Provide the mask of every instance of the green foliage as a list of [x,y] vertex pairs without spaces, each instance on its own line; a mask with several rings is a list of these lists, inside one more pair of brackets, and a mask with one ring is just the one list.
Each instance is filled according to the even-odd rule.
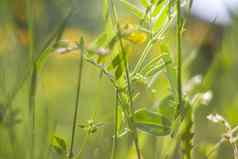
[[146,8],[148,8],[150,5],[150,3],[146,0],[140,0],[141,4]]
[[35,62],[37,69],[40,69],[48,57],[51,52],[53,51],[53,47],[55,47],[58,43],[61,38],[67,23],[69,19],[72,15],[73,13],[73,9],[71,9],[68,13],[68,14],[64,19],[62,22],[57,28],[50,38],[48,39],[40,52],[40,53]]
[[54,136],[53,140],[51,145],[52,147],[59,155],[66,156],[67,152],[67,149],[66,142],[63,138],[56,136]]
[[[51,159],[108,158],[108,149],[112,149],[111,159],[130,158],[165,158],[169,159],[176,158],[193,159],[193,152],[201,147],[194,148],[194,137],[199,136],[200,127],[205,121],[196,121],[195,117],[198,107],[206,105],[212,100],[213,92],[207,90],[208,86],[204,86],[200,75],[191,78],[188,69],[197,55],[185,55],[188,50],[182,48],[182,38],[185,24],[181,12],[181,6],[182,0],[141,0],[136,2],[125,0],[103,0],[101,17],[105,28],[99,33],[83,37],[85,32],[80,29],[80,38],[75,32],[73,22],[79,20],[72,14],[77,8],[71,9],[39,51],[36,48],[36,24],[38,10],[45,11],[41,7],[34,12],[32,0],[27,0],[27,30],[29,40],[27,56],[30,60],[27,64],[27,68],[17,86],[12,88],[13,92],[7,91],[6,85],[12,85],[7,79],[7,70],[0,77],[1,86],[0,121],[0,143],[0,159],[22,158],[31,159]],[[225,130],[224,137],[220,138],[222,143],[226,141],[233,146],[235,157],[237,152],[237,127],[234,127],[219,115],[212,115],[207,118],[215,123],[223,123]],[[130,12],[136,19],[125,23],[121,17],[125,13],[120,13],[118,4],[122,4],[126,12]],[[173,30],[171,35],[166,33],[173,24],[175,17],[177,17],[176,30],[176,41]],[[64,40],[64,33],[69,30],[73,32],[73,41]],[[87,115],[88,110],[97,113],[99,117],[99,123]],[[49,116],[44,110],[43,120],[41,112],[43,106],[52,111]],[[1,63],[5,60],[0,53],[0,70],[8,68]],[[151,148],[155,151],[153,155],[147,154]],[[59,132],[63,137],[53,136]],[[175,40],[177,49],[175,54],[174,50]],[[192,0],[187,5],[191,9]],[[141,105],[150,105],[142,109]],[[111,94],[113,89],[116,94]],[[198,129],[193,128],[198,124]],[[28,81],[30,85],[25,87]],[[12,106],[20,107],[20,110]],[[203,107],[207,110],[212,108]],[[62,83],[61,79],[67,81]],[[185,60],[182,59],[184,53]],[[55,76],[56,72],[60,76]],[[61,98],[63,94],[66,98]],[[100,127],[104,131],[99,131]]]
[[125,6],[125,8],[126,6],[128,10],[133,14],[139,18],[143,17],[144,14],[142,10],[141,10],[135,5],[131,3],[126,0],[120,0],[120,2],[122,2]]
[[159,104],[158,109],[158,113],[163,115],[171,121],[173,121],[175,114],[176,105],[177,105],[175,97],[173,95],[169,95],[165,97],[164,97]]
[[168,135],[170,132],[171,124],[169,120],[163,116],[160,115],[146,110],[145,109],[141,109],[141,110],[136,111],[134,115],[134,119],[136,127],[146,132],[156,136],[161,136]]

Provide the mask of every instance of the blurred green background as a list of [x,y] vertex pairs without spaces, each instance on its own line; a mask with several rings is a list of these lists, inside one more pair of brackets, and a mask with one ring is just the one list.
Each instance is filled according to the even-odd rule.
[[[219,140],[223,131],[222,127],[207,121],[206,116],[211,113],[218,113],[224,116],[233,126],[238,125],[238,51],[238,24],[235,19],[232,25],[222,28],[222,36],[216,36],[220,31],[218,26],[214,26],[190,17],[187,24],[183,42],[183,58],[185,62],[194,52],[198,52],[189,65],[184,64],[184,82],[197,74],[201,74],[203,78],[203,84],[199,90],[204,91],[209,90],[213,91],[213,98],[210,104],[202,106],[196,111],[195,122],[195,141],[194,158],[199,159],[205,158],[204,153]],[[20,0],[0,0],[0,7],[0,159],[24,159],[27,149],[27,142],[29,134],[26,133],[28,107],[29,79],[15,96],[14,94],[29,72],[29,62],[28,49],[29,39],[27,33],[27,27],[26,4]],[[72,124],[76,91],[79,53],[75,52],[68,54],[58,54],[53,52],[49,57],[44,67],[40,73],[37,91],[36,111],[37,122],[36,126],[37,144],[37,158],[47,158],[48,152],[47,146],[54,134],[61,137],[69,143]],[[111,153],[113,130],[114,92],[109,81],[105,78],[99,78],[100,70],[87,63],[83,72],[83,83],[80,98],[79,118],[78,122],[83,124],[92,119],[105,125],[99,128],[96,133],[89,137],[81,158],[86,159],[105,159],[110,157]],[[82,35],[88,45],[103,30],[104,24],[102,13],[102,0],[76,0],[74,4],[75,12],[68,23],[63,38],[70,41],[78,41]],[[64,18],[71,5],[70,0],[35,0],[34,4],[36,16],[35,33],[36,49],[33,55],[37,57],[38,53],[53,31]],[[144,96],[135,105],[139,107],[143,106],[154,107],[158,101],[168,94],[168,83],[162,75],[156,83],[156,92],[151,92],[142,86],[138,88],[144,91]],[[145,159],[154,158],[156,148],[160,153],[162,137],[158,137],[157,147],[152,146],[155,141],[153,136],[145,135],[142,131],[140,135],[142,151]],[[129,136],[119,139],[119,159],[135,159],[134,152],[128,144]],[[232,158],[232,147],[224,143],[211,158],[226,159]],[[173,25],[160,43],[166,43],[170,48],[171,53],[175,55],[175,29]],[[136,23],[135,17],[129,13],[118,3],[120,10],[120,18],[123,23]],[[137,60],[137,56],[145,44],[136,44],[131,47],[129,58],[132,64]],[[87,132],[79,128],[76,139],[76,150],[80,149],[86,136]],[[152,57],[160,54],[159,42],[153,49]],[[15,97],[12,104],[8,104],[11,97]],[[9,113],[9,109],[14,110]]]

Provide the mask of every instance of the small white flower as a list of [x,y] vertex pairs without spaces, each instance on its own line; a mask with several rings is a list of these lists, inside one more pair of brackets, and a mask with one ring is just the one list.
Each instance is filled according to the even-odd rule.
[[57,51],[56,52],[60,54],[64,53],[68,50],[65,48],[59,48],[55,50]]
[[190,92],[195,88],[202,83],[202,79],[203,79],[202,75],[197,75],[193,77],[186,83],[186,85],[184,87],[184,93],[186,94]]
[[207,116],[207,119],[215,123],[222,122],[224,122],[225,121],[223,117],[221,115],[217,114],[211,114]]
[[109,54],[110,53],[109,49],[105,48],[98,48],[97,50],[96,48],[96,53],[99,55],[104,56]]
[[208,105],[212,98],[213,98],[213,94],[212,91],[208,90],[210,91],[205,92],[202,96],[202,98],[201,103],[205,105]]
[[202,79],[203,79],[202,75],[197,75],[193,77],[192,80],[194,83],[194,84],[198,85],[202,83]]
[[231,127],[227,120],[225,118],[218,114],[211,114],[207,116],[207,119],[215,123],[222,123],[227,130],[231,130]]

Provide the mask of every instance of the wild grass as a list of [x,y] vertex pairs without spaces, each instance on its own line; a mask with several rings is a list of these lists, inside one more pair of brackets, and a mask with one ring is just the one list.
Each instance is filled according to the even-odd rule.
[[[36,35],[36,5],[34,0],[26,0],[27,25],[29,42],[27,49],[28,68],[11,95],[9,95],[3,107],[8,107],[9,114],[0,109],[0,121],[8,130],[13,152],[17,150],[19,146],[18,141],[26,141],[26,146],[17,152],[6,157],[0,153],[0,159],[10,159],[13,155],[15,159],[18,153],[29,159],[37,159],[43,157],[39,154],[43,151],[45,159],[65,159],[97,158],[101,157],[115,159],[125,158],[132,159],[145,159],[150,157],[171,159],[175,158],[192,159],[198,148],[193,145],[197,134],[195,128],[196,114],[199,106],[208,104],[212,97],[212,92],[202,89],[203,85],[200,78],[188,78],[183,58],[185,51],[182,46],[186,23],[186,18],[182,13],[182,4],[186,4],[190,9],[193,1],[171,0],[141,0],[135,4],[125,0],[104,0],[103,16],[105,25],[104,31],[96,36],[94,40],[82,37],[77,41],[71,42],[64,39],[64,33],[67,29],[69,20],[76,15],[77,7],[71,7],[65,17],[45,42],[41,49],[37,50]],[[40,89],[43,71],[47,69],[46,63],[52,55],[62,56],[75,53],[79,57],[75,60],[77,65],[76,85],[72,92],[73,98],[72,105],[73,109],[70,116],[64,117],[65,123],[69,117],[68,127],[63,132],[68,135],[69,139],[56,133],[59,123],[55,124],[53,134],[49,129],[50,121],[48,109],[45,113],[46,121],[40,117],[38,99],[43,98],[39,91]],[[94,96],[85,98],[84,81],[87,84],[90,77],[86,75],[89,66],[100,74],[98,78],[107,80],[114,94],[107,97],[113,99],[114,103],[104,102],[110,104],[110,108],[114,112],[106,112],[115,119],[109,124],[105,122],[96,122],[89,117],[85,124],[79,124],[81,109],[89,109],[86,100],[93,100]],[[12,107],[19,92],[23,89],[25,84],[29,87],[27,94],[28,107],[27,128],[24,132],[24,137],[20,136],[13,126],[8,123],[18,125],[18,120],[13,116],[17,114]],[[209,153],[203,154],[208,157],[226,141],[232,146],[234,157],[237,158],[237,126],[233,126],[220,115],[210,115],[208,119],[215,123],[222,123],[225,128],[224,135],[218,143]],[[132,24],[128,21],[125,25],[120,16],[121,7],[125,7],[127,13],[132,13],[137,21]],[[176,46],[175,53],[171,53],[172,47],[166,40],[168,30],[173,27],[174,21],[176,27],[175,36],[171,39]],[[103,140],[94,139],[103,142],[95,146],[91,139],[97,135],[101,129],[105,132]],[[39,119],[44,121],[44,141],[40,141],[39,131],[40,123]],[[156,91],[163,91],[164,84],[169,91],[156,94]],[[154,149],[153,155],[149,154],[147,146]],[[155,99],[147,99],[147,95],[155,94]],[[139,48],[139,53],[135,53],[135,47]],[[150,136],[154,141],[151,147]],[[91,143],[95,150],[90,150]],[[154,49],[158,54],[153,54]],[[105,81],[100,79],[100,84]],[[82,136],[86,131],[86,136]]]

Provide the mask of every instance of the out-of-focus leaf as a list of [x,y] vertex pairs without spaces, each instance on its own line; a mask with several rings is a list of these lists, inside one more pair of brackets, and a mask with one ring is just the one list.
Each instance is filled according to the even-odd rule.
[[168,55],[168,57],[164,57],[164,60],[162,62],[158,63],[155,64],[155,66],[154,64],[152,68],[148,70],[145,74],[147,76],[152,76],[163,69],[167,67],[166,66],[172,62],[172,61],[169,57]]
[[159,64],[161,61],[162,60],[166,63],[170,61],[172,61],[170,57],[162,57],[165,56],[170,56],[167,54],[163,54],[163,55],[156,57],[152,59],[146,64],[145,65],[142,69],[141,72],[143,73],[144,71],[144,73],[149,71],[151,69],[156,65],[160,65]]
[[110,40],[108,44],[108,48],[112,50],[114,47],[118,39],[118,36],[116,35],[114,35]]
[[153,59],[147,64],[144,67],[141,71],[142,74],[148,79],[147,82],[147,87],[150,88],[156,81],[165,68],[167,68],[167,64],[168,66],[172,61],[171,57],[167,54],[164,54],[160,56]]
[[164,1],[162,0],[151,0],[151,1],[152,4],[156,4],[160,1]]
[[153,13],[156,15],[153,15],[157,18],[156,19],[153,26],[152,30],[155,31],[156,31],[161,28],[162,28],[162,27],[169,19],[169,12],[170,6],[169,4],[171,3],[167,2],[166,3],[168,4],[163,4],[161,8],[160,9],[159,13],[157,14],[158,13]]
[[55,31],[52,35],[48,40],[40,52],[40,54],[38,58],[37,58],[35,62],[36,62],[36,65],[38,69],[42,67],[43,64],[48,57],[50,53],[52,50],[51,46],[52,47],[54,47],[55,44],[57,44],[61,37],[63,33],[67,23],[69,19],[72,15],[73,13],[73,9],[71,9],[68,13],[67,15],[62,22]]
[[166,68],[166,74],[165,72],[167,79],[168,79],[170,84],[170,88],[172,92],[172,93],[177,94],[176,90],[177,88],[177,76],[176,72],[177,72],[175,67],[172,66],[174,65],[167,65]]
[[174,118],[175,113],[177,104],[176,101],[175,97],[173,95],[169,95],[167,96],[161,100],[160,104],[159,102],[158,110],[159,114],[160,114],[167,117],[171,122]]
[[56,136],[54,136],[52,144],[52,146],[56,152],[62,155],[64,154],[65,155],[67,151],[67,148],[65,140],[63,138]]
[[[166,65],[166,70],[165,74],[169,82],[171,91],[172,91],[172,94],[176,95],[177,93],[176,88],[177,90],[177,79],[176,68],[172,65],[174,64],[170,64]],[[160,47],[161,51],[169,55],[169,50],[167,46],[168,45],[161,44]],[[171,57],[169,59],[165,59],[168,57],[165,57],[164,60],[172,60]]]
[[171,132],[170,131],[171,124],[169,120],[161,115],[156,113],[150,112],[144,109],[142,109],[135,112],[134,117],[134,121],[137,128],[141,130],[156,136],[162,136],[167,135]]
[[103,47],[107,41],[108,37],[108,34],[105,32],[104,32],[98,36],[95,41],[91,44],[91,48],[94,49],[101,47]]
[[125,128],[122,132],[118,134],[118,138],[121,138],[128,134],[130,131],[129,129]]
[[119,67],[116,68],[115,72],[115,76],[117,80],[122,76],[123,72],[123,68],[119,66]]
[[109,15],[109,7],[110,9],[109,5],[108,0],[103,0],[103,16],[106,20]]
[[166,1],[164,0],[158,0],[158,2],[154,3],[155,7],[155,9],[153,10],[151,15],[154,17],[158,15],[160,12]]
[[112,63],[112,67],[115,68],[120,64],[122,60],[120,56],[120,54],[119,54],[113,58]]
[[147,82],[147,78],[141,74],[140,73],[136,73],[138,74],[134,75],[133,80],[134,81],[138,83],[146,84]]
[[139,18],[142,18],[144,14],[143,11],[133,4],[130,3],[126,0],[120,0],[120,3],[121,1],[124,5],[125,6],[126,6],[129,11],[133,14]]
[[148,1],[150,0],[140,0],[141,4],[146,8],[147,8],[151,5],[150,4]]

